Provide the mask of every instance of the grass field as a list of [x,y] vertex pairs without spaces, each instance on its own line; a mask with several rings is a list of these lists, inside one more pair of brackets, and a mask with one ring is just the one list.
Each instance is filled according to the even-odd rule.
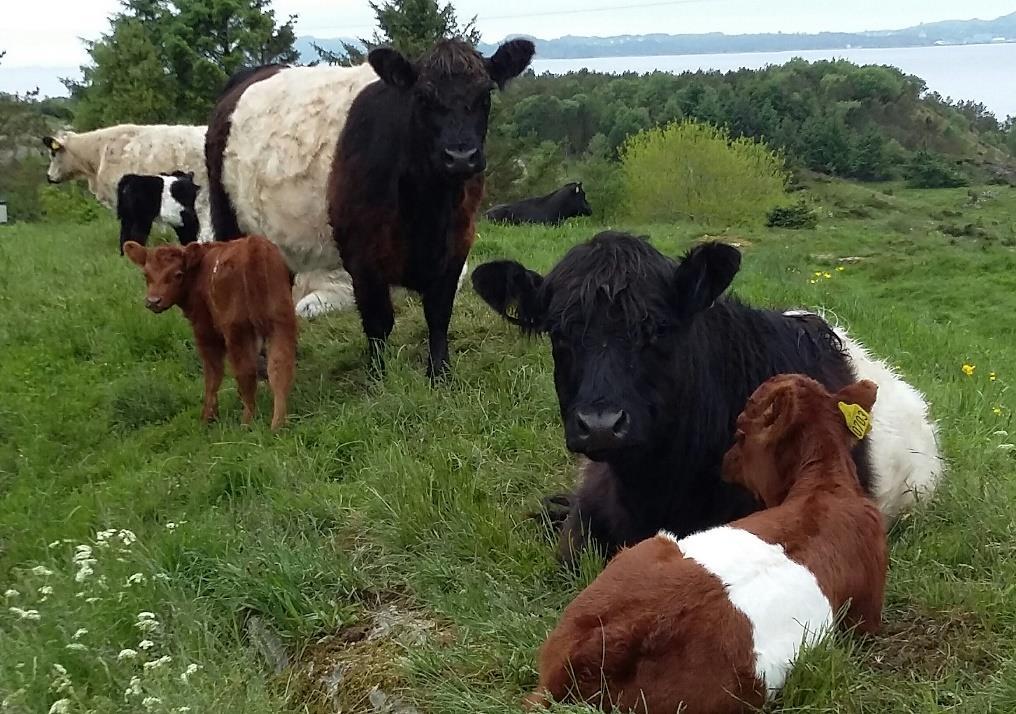
[[[523,515],[573,478],[573,460],[564,449],[547,345],[517,336],[464,287],[452,322],[453,381],[433,390],[424,377],[425,330],[418,300],[401,303],[387,377],[374,383],[366,376],[359,319],[352,312],[303,323],[290,426],[275,437],[267,430],[267,390],[254,428],[242,428],[234,383],[226,379],[220,423],[200,426],[200,366],[186,322],[178,311],[155,317],[142,308],[143,277],[116,254],[116,227],[111,223],[0,227],[0,662],[0,711],[21,713],[70,712],[485,712],[511,712],[535,682],[536,651],[563,607],[600,567],[589,560],[578,577],[557,570],[548,536]],[[1009,389],[1016,378],[1016,188],[916,192],[824,183],[812,187],[823,217],[815,232],[748,230],[721,236],[742,244],[746,259],[734,290],[761,305],[823,307],[928,394],[940,426],[950,471],[937,497],[895,528],[884,632],[866,640],[842,638],[807,656],[772,712],[1016,712],[1016,399]],[[600,227],[579,222],[557,230],[483,227],[471,262],[512,255],[541,270]],[[704,235],[695,225],[640,226],[662,250],[676,253]]]

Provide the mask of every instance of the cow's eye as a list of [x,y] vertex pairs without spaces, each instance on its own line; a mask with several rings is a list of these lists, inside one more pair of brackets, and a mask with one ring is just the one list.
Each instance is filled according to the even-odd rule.
[[174,279],[178,281],[182,279],[184,274],[183,271],[182,271],[177,270],[174,274]]

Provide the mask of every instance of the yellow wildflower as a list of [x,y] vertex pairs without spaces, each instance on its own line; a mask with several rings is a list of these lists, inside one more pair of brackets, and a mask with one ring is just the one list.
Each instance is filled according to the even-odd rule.
[[989,375],[989,380],[993,382],[997,381],[997,374],[994,372],[990,372]]
[[827,279],[831,279],[832,277],[831,273],[827,272],[823,272],[823,277]]
[[843,266],[838,266],[834,269],[838,272],[842,272],[845,271],[845,267]]
[[810,279],[809,282],[809,284],[816,284],[817,282],[817,280],[815,279]]
[[973,376],[974,372],[975,372],[976,366],[971,364],[963,364],[962,369],[963,373],[968,377]]
[[815,278],[823,276],[822,275],[822,271],[818,271],[814,273]]
[[1001,416],[1003,411],[1001,407],[997,406],[993,408],[993,414],[997,416]]

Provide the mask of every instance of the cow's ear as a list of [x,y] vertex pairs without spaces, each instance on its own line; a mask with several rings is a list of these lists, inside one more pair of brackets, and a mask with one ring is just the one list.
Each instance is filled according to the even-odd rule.
[[58,140],[51,136],[47,136],[42,138],[42,142],[45,147],[51,151],[55,153],[63,148],[61,143]]
[[391,48],[376,48],[369,53],[368,61],[380,79],[388,85],[401,89],[409,89],[415,84],[417,76],[412,64],[399,52]]
[[124,254],[134,263],[143,269],[147,260],[147,249],[140,244],[134,241],[128,241],[123,245]]
[[546,306],[541,302],[540,290],[544,277],[514,261],[494,261],[479,266],[473,271],[471,279],[474,289],[484,301],[506,320],[519,326],[524,332],[531,333],[542,332],[546,314]]
[[488,74],[498,87],[503,90],[508,81],[522,73],[528,66],[535,52],[535,45],[531,41],[523,39],[515,39],[501,45],[491,58],[486,60]]
[[682,313],[688,317],[711,306],[715,301],[729,286],[740,268],[741,256],[740,252],[732,246],[716,242],[709,242],[695,247],[686,254],[675,270],[673,284],[675,301]]
[[211,244],[205,243],[193,242],[184,247],[184,262],[185,270],[189,271],[197,268],[200,264],[205,254],[207,247]]

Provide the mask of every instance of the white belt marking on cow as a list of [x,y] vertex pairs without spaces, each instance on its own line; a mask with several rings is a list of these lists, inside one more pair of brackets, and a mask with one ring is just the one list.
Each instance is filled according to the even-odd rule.
[[787,556],[782,546],[768,543],[745,530],[723,526],[700,532],[679,540],[665,531],[658,536],[674,542],[686,557],[695,561],[722,582],[732,605],[747,617],[752,627],[756,677],[765,684],[769,697],[782,687],[802,647],[818,642],[834,624],[834,614],[813,573]]

